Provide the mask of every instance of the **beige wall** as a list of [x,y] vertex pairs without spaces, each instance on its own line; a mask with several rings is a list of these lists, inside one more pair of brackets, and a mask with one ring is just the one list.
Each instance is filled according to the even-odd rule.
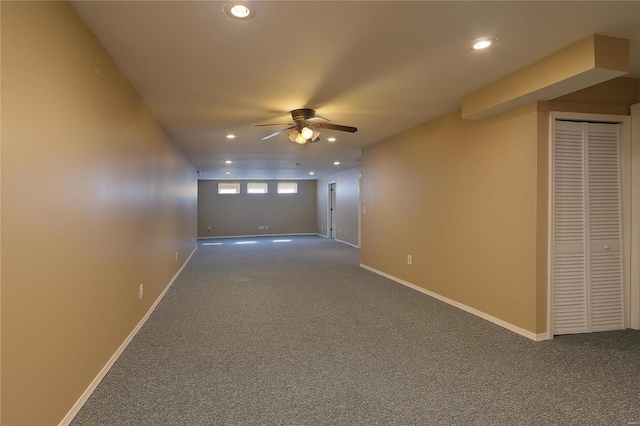
[[[198,238],[226,236],[235,236],[269,234],[316,233],[316,181],[310,180],[290,181],[286,182],[298,182],[298,194],[277,194],[277,181],[261,181],[268,183],[268,194],[246,194],[246,181],[236,181],[241,183],[241,194],[217,194],[219,181],[207,180],[199,180],[198,185]],[[258,229],[258,226],[268,226],[268,229]],[[207,230],[211,226],[211,233]]]
[[[67,2],[2,2],[2,166],[2,239],[1,243],[2,263],[2,425],[51,425],[59,423],[151,306],[195,247],[196,223],[196,173],[189,161],[173,144],[135,90]],[[102,61],[101,77],[94,74],[94,54]],[[138,284],[144,284],[144,299],[138,300]]]
[[328,185],[335,182],[336,200],[335,212],[336,220],[336,239],[357,246],[359,245],[359,212],[360,182],[361,168],[357,167],[352,169],[323,178],[318,180],[317,197],[317,233],[328,237],[328,202],[329,196]]
[[[367,211],[362,215],[361,258],[363,264],[409,282],[535,333],[542,332],[537,325],[539,291],[537,287],[538,165],[537,105],[533,103],[482,121],[461,120],[460,109],[418,126],[364,150],[362,168],[362,205]],[[407,265],[407,255],[412,255],[413,265]]]
[[[546,102],[532,103],[489,119],[477,122],[460,119],[460,111],[455,111],[409,130],[364,150],[362,170],[362,207],[368,210],[362,217],[362,263],[493,316],[535,334],[546,333],[547,327],[548,146],[549,111],[561,111],[627,115],[630,105],[637,101],[639,79],[619,78]],[[413,266],[406,265],[408,254],[413,255]]]
[[630,105],[640,101],[640,80],[631,78],[621,77],[557,98],[547,102],[540,102],[541,111],[553,111],[576,112],[625,115],[630,115]]

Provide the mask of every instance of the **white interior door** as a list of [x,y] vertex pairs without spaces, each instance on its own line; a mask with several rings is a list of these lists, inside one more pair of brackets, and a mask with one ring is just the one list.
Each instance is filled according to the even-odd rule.
[[620,329],[624,328],[625,308],[622,246],[621,183],[621,143],[620,124],[556,121],[554,138],[553,195],[552,294],[553,334],[567,334]]

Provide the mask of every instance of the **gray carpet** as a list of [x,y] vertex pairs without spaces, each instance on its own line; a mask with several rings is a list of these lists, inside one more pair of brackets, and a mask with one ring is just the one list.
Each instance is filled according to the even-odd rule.
[[324,424],[347,425],[483,425],[560,424],[627,425],[640,423],[640,332],[631,330],[559,337],[551,341],[537,343],[360,268],[358,250],[331,240],[314,237],[284,237],[292,242],[273,243],[273,238],[255,238],[256,244],[234,244],[240,240],[205,240],[157,308],[76,417],[72,425],[319,425]]

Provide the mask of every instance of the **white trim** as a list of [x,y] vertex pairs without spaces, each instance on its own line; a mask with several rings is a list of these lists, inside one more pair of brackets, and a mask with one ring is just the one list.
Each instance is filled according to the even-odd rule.
[[553,220],[555,207],[554,200],[554,190],[553,192],[555,178],[554,169],[555,158],[554,154],[555,130],[555,124],[556,120],[553,111],[550,114],[548,141],[548,184],[547,188],[548,194],[547,241],[547,304],[546,308],[547,312],[547,317],[546,328],[549,339],[553,339],[553,320],[552,309],[553,305],[552,290],[553,262],[554,244],[553,246],[554,236],[552,224]]
[[316,235],[323,238],[328,239],[330,238],[325,235],[318,233],[314,234]]
[[[327,219],[326,230],[328,238],[335,239],[334,234],[337,235],[337,223],[333,222],[332,208],[335,212],[335,217],[337,222],[337,212],[335,208],[334,202],[337,198],[337,187],[336,180],[327,182]],[[334,187],[333,193],[330,189],[332,184]]]
[[153,311],[185,267],[197,249],[197,245],[181,267],[176,273],[162,292],[144,316],[112,356],[76,402],[64,418],[60,421],[59,426],[65,426],[69,425],[85,403],[114,364],[151,315]]
[[630,294],[630,318],[629,327],[636,329],[640,329],[640,103],[631,106],[631,189],[631,218],[632,216],[631,231]]
[[310,232],[312,233],[295,233],[273,234],[262,234],[248,235],[226,236],[220,236],[202,237],[198,237],[198,240],[219,239],[225,239],[248,238],[266,237],[287,236],[305,236],[318,235],[320,234]]
[[547,311],[547,334],[553,339],[553,320],[552,311],[553,303],[552,294],[553,242],[554,238],[553,231],[553,219],[554,181],[553,168],[554,158],[555,124],[556,120],[573,120],[583,122],[596,122],[615,123],[621,125],[621,165],[622,225],[623,233],[622,237],[623,253],[623,287],[625,301],[624,310],[624,327],[630,327],[630,316],[633,311],[631,301],[632,288],[630,284],[631,268],[631,224],[632,210],[631,175],[632,171],[631,156],[631,135],[630,131],[631,123],[630,115],[592,114],[587,113],[555,112],[549,112],[548,158],[549,162],[548,201],[548,226]]
[[624,325],[627,329],[630,325],[631,303],[631,288],[630,284],[631,270],[631,257],[632,207],[632,194],[631,175],[632,171],[631,152],[631,134],[630,129],[631,125],[630,116],[623,116],[620,123],[621,127],[620,131],[621,141],[621,185],[622,207],[621,211],[622,217],[623,276],[624,306]]
[[358,247],[362,246],[361,245],[362,225],[362,172],[361,174],[362,169],[360,167],[360,171],[358,179]]
[[467,312],[472,314],[518,334],[535,341],[549,340],[550,336],[546,333],[537,334],[521,328],[505,321],[446,297],[433,292],[406,281],[380,271],[361,263],[361,267],[403,285],[408,287]]
[[351,246],[356,248],[359,249],[360,247],[356,245],[342,240],[336,239],[335,240],[335,241]]

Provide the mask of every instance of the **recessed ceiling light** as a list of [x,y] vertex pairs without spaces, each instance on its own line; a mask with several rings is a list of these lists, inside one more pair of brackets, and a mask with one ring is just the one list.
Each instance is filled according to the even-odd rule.
[[226,159],[225,164],[232,164],[232,160],[227,160]]
[[332,164],[336,165],[340,165],[341,163],[338,161],[336,161]]
[[226,137],[228,139],[235,139],[236,137],[236,135],[234,134],[227,134]]
[[312,172],[309,172],[309,175],[313,175],[316,173]]
[[235,19],[241,20],[245,20],[253,18],[256,14],[256,8],[251,2],[247,1],[238,1],[234,0],[232,1],[228,1],[224,6],[224,10],[227,15]]
[[231,174],[231,172],[227,172],[224,174],[229,175]]
[[334,137],[331,137],[327,138],[327,141],[330,142],[335,142],[336,140],[336,138]]
[[485,49],[496,43],[498,39],[494,37],[483,37],[477,39],[472,42],[472,48],[476,50],[480,50]]
[[250,9],[244,5],[235,5],[231,7],[231,13],[234,17],[239,18],[247,18],[251,13]]

